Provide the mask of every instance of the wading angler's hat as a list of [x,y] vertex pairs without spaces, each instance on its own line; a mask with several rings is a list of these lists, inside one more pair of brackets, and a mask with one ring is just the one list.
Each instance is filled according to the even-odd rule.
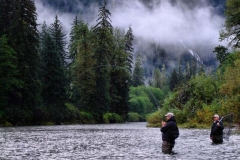
[[164,116],[170,116],[170,117],[174,116],[174,114],[169,112],[170,113],[168,113]]

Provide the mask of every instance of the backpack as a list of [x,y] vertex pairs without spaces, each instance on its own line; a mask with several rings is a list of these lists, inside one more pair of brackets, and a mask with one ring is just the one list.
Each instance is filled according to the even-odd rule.
[[176,126],[175,130],[169,131],[169,135],[171,139],[177,139],[179,136],[180,135],[178,127]]
[[180,135],[178,127],[176,125],[176,129],[173,131],[172,132],[173,135],[176,140],[179,136]]

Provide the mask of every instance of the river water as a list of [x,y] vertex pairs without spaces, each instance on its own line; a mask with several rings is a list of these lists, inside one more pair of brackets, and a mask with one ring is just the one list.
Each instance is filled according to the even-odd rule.
[[140,159],[177,160],[208,160],[206,159],[213,160],[233,160],[240,159],[240,135],[231,135],[228,141],[226,141],[222,144],[216,145],[212,144],[209,138],[210,131],[205,129],[180,129],[180,136],[177,140],[172,154],[163,154],[161,151],[161,145],[162,143],[160,129],[158,128],[147,128],[144,122],[138,123],[111,124],[85,125],[71,125],[49,126],[12,127],[0,128],[0,159],[26,160],[30,159],[35,160],[63,160],[94,159],[134,159],[138,160]]

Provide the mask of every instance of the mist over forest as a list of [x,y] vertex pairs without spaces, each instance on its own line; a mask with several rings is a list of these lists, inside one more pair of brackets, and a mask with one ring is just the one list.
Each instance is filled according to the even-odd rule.
[[[111,14],[111,18],[113,27],[125,30],[130,26],[132,27],[134,36],[134,54],[140,53],[142,59],[142,63],[145,71],[145,76],[151,76],[154,68],[161,68],[164,63],[167,69],[170,73],[174,67],[175,69],[179,58],[184,64],[184,61],[197,60],[200,65],[216,67],[218,64],[213,51],[215,47],[224,43],[219,41],[219,31],[222,29],[224,21],[224,14],[225,0],[170,0],[166,1],[160,0],[120,0],[107,0],[107,6]],[[98,8],[105,2],[101,0],[74,0],[70,1],[66,0],[40,0],[35,2],[38,15],[38,23],[42,24],[45,20],[48,25],[53,22],[57,14],[68,37],[69,35],[74,18],[76,15],[91,26],[95,25],[98,14]]]

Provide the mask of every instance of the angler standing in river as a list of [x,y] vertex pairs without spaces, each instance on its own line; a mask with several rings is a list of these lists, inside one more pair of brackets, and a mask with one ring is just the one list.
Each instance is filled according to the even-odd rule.
[[210,139],[211,139],[213,143],[222,143],[223,141],[223,133],[224,127],[222,121],[222,120],[223,119],[219,120],[219,117],[216,113],[213,118],[214,118],[214,122],[213,122],[210,135]]
[[179,134],[179,132],[176,121],[175,117],[173,113],[167,113],[165,116],[167,121],[162,121],[162,128],[161,126],[162,138],[163,142],[162,143],[162,152],[165,153],[172,153],[172,148],[174,148],[175,143],[175,139],[178,138]]

